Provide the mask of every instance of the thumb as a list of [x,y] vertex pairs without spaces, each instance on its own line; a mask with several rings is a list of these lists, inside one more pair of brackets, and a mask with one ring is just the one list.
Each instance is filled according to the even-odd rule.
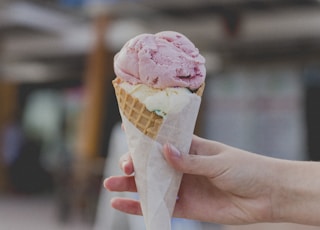
[[188,154],[182,154],[177,148],[170,144],[165,144],[163,148],[163,153],[166,160],[172,167],[181,172],[189,174],[200,175],[210,177],[215,176],[215,165],[218,165],[215,161],[216,156],[213,155],[211,156],[194,155]]

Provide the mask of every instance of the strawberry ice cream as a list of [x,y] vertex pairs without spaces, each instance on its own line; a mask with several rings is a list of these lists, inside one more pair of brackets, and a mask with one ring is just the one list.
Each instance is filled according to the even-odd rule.
[[165,31],[155,34],[142,34],[128,41],[114,59],[114,69],[117,76],[123,80],[132,84],[144,84],[150,86],[148,87],[163,89],[169,87],[183,87],[188,88],[191,90],[196,90],[203,84],[206,75],[205,62],[204,57],[199,54],[199,51],[190,40],[183,35],[179,33],[171,31]]

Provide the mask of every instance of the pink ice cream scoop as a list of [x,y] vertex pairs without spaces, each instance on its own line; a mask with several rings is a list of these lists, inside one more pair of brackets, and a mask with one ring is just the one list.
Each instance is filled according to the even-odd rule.
[[155,34],[145,34],[139,35],[128,41],[120,51],[114,58],[114,66],[115,74],[123,80],[133,84],[145,84],[151,87],[161,89],[169,87],[182,87],[189,88],[192,90],[198,89],[203,83],[206,75],[205,60],[203,56],[199,54],[199,51],[190,40],[183,35],[179,33],[171,31],[166,31]]

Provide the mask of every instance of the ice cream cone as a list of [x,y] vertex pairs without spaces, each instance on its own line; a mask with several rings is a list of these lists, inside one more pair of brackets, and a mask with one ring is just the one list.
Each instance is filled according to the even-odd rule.
[[[152,139],[156,139],[161,126],[163,122],[163,117],[159,116],[154,112],[150,112],[143,103],[142,103],[137,99],[120,87],[121,79],[117,78],[112,81],[114,87],[119,107],[126,118],[138,129],[144,134],[148,136]],[[198,96],[202,96],[204,90],[205,84],[201,84],[203,85],[195,92]]]
[[154,112],[150,112],[143,103],[128,93],[120,86],[121,80],[117,77],[113,82],[120,112],[125,129],[129,150],[132,155],[135,171],[135,178],[144,218],[147,230],[171,230],[171,218],[176,201],[177,194],[179,189],[182,176],[182,173],[176,171],[166,163],[162,154],[162,145],[169,142],[185,155],[189,151],[195,123],[199,108],[202,94],[204,89],[204,84],[194,93],[188,95],[190,103],[178,113],[174,114],[169,114],[164,118],[158,115]]
[[169,143],[176,147],[183,154],[187,154],[189,151],[203,91],[206,73],[205,60],[193,43],[184,35],[174,31],[164,31],[154,34],[142,34],[130,39],[114,57],[114,69],[117,76],[113,83],[115,89],[122,121],[125,129],[128,146],[133,160],[135,175],[134,175],[145,223],[147,230],[171,230],[171,220],[182,176],[182,173],[175,170],[165,160],[162,153],[164,144]]

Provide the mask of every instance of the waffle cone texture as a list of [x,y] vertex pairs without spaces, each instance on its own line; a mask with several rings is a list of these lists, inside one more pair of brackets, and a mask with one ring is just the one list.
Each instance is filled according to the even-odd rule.
[[[120,78],[117,78],[112,81],[114,87],[119,108],[125,117],[138,129],[145,135],[149,137],[154,140],[155,140],[157,136],[163,122],[163,117],[159,116],[154,112],[149,111],[144,104],[139,101],[139,100],[128,93],[120,86],[121,80]],[[200,88],[194,93],[201,97],[203,93],[205,84],[202,84]]]

